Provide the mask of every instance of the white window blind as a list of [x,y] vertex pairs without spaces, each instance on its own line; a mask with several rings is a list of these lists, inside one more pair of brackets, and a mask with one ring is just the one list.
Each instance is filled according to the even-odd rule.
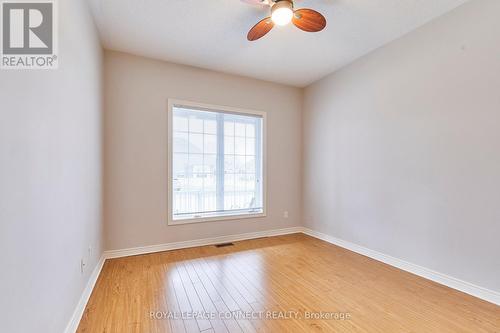
[[173,105],[172,110],[172,142],[171,157],[172,161],[171,186],[172,221],[178,221],[240,215],[252,215],[264,213],[263,196],[263,116],[230,113],[217,110]]

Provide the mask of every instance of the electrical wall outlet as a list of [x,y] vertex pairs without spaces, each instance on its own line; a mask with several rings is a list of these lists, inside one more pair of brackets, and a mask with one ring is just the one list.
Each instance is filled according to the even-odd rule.
[[289,216],[289,212],[288,211],[284,211],[283,216],[286,220]]
[[81,271],[82,275],[84,273],[86,264],[83,258],[82,257],[80,264],[81,268]]

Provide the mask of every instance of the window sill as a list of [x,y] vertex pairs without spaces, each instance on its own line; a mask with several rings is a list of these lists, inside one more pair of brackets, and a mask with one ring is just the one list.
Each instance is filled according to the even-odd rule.
[[263,213],[237,214],[224,216],[202,217],[197,218],[177,219],[178,220],[169,219],[168,225],[179,225],[199,223],[212,222],[232,220],[236,220],[254,218],[262,218],[267,216],[265,212],[261,212]]

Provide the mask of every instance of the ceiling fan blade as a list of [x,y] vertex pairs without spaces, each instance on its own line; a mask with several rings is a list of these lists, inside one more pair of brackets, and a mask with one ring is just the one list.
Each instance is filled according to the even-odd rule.
[[311,9],[299,9],[294,12],[293,20],[292,20],[294,25],[300,29],[309,32],[317,32],[323,30],[326,26],[327,22],[324,16],[318,12]]
[[247,39],[250,41],[254,41],[261,38],[262,37],[268,33],[274,26],[274,24],[270,17],[267,17],[259,22],[248,32]]

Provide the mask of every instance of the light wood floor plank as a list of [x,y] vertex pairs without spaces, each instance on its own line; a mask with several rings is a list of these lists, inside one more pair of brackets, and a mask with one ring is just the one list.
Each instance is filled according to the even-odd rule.
[[[78,333],[188,333],[321,332],[353,332],[386,333],[394,332],[437,333],[500,333],[500,307],[338,247],[301,234],[237,242],[234,246],[221,248],[210,246],[108,260],[104,266],[78,328]],[[210,314],[229,314],[228,318],[181,318],[177,320],[160,315],[194,311]],[[318,318],[304,319],[306,312],[322,312],[349,315],[345,320],[329,320]],[[300,317],[269,319],[270,310],[282,314],[287,311],[298,311]],[[235,316],[243,313],[264,314],[258,318]],[[151,312],[160,314],[159,318],[151,318]]]

